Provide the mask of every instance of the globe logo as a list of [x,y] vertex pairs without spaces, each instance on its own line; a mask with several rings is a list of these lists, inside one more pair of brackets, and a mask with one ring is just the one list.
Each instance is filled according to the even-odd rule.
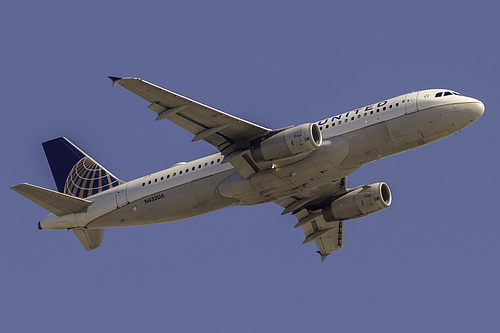
[[80,161],[75,164],[70,172],[66,181],[64,193],[70,195],[81,198],[86,198],[119,185],[123,182],[120,181],[105,169],[89,157],[85,156]]

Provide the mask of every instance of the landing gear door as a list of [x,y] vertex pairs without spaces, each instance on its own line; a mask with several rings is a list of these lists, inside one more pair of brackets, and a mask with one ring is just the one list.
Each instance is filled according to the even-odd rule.
[[413,92],[406,95],[405,106],[405,113],[408,114],[415,112],[418,110],[417,107],[417,102],[418,92]]
[[129,203],[127,197],[127,189],[128,183],[127,183],[117,187],[116,192],[116,198],[117,208],[120,208],[128,204]]

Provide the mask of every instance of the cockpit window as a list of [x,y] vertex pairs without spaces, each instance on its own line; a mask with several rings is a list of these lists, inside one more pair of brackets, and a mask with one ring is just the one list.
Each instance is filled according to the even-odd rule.
[[462,95],[456,92],[448,91],[444,91],[446,92],[440,92],[436,93],[435,97],[438,98],[438,97],[454,95],[460,96]]

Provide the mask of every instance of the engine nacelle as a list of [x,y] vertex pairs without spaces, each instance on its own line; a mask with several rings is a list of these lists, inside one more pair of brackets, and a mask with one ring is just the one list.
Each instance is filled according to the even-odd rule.
[[299,154],[316,150],[322,143],[322,135],[318,125],[314,123],[303,124],[284,130],[261,142],[251,150],[253,159],[258,162],[268,161],[292,157]]
[[392,202],[392,197],[391,192],[387,184],[383,182],[361,186],[352,190],[334,201],[329,205],[323,208],[322,213],[326,221],[330,221],[347,220],[362,217],[379,211],[388,207]]

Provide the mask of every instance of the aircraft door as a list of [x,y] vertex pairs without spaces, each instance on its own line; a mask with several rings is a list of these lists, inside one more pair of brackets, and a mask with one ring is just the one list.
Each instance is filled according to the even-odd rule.
[[116,188],[116,198],[117,208],[120,208],[128,204],[129,203],[127,197],[127,189],[128,183],[121,185]]
[[415,112],[418,110],[417,107],[417,102],[418,92],[413,92],[406,95],[405,106],[405,113],[408,114]]

